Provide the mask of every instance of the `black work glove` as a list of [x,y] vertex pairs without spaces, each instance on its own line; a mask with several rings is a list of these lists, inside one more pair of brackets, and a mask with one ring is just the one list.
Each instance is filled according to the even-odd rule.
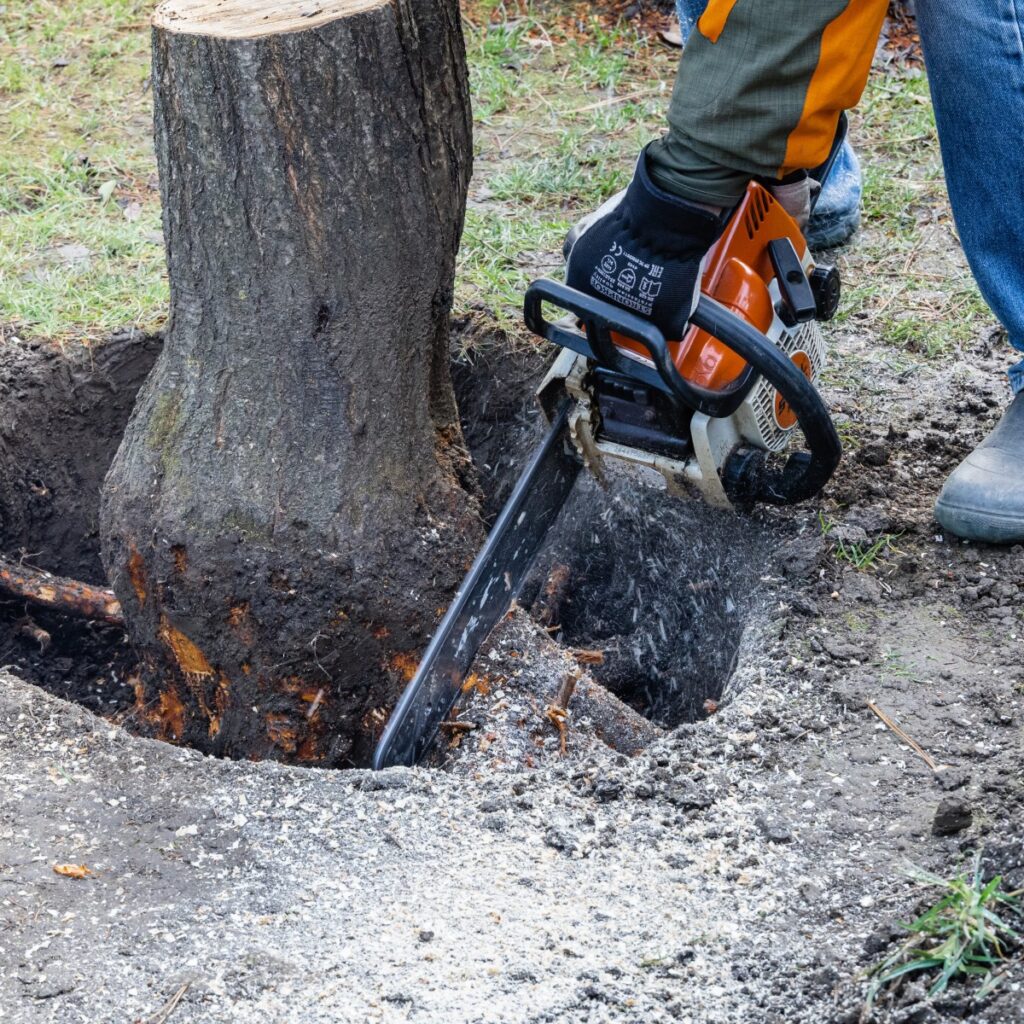
[[653,183],[646,170],[646,154],[642,152],[629,187],[581,222],[568,239],[567,285],[610,302],[652,321],[670,341],[680,339],[699,297],[702,260],[722,229],[723,219],[664,191]]

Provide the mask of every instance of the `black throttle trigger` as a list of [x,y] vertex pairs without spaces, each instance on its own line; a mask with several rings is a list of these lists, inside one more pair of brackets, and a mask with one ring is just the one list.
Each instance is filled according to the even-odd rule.
[[772,240],[768,245],[769,256],[776,275],[781,298],[777,311],[787,327],[814,320],[817,314],[817,304],[815,295],[791,240],[786,238]]

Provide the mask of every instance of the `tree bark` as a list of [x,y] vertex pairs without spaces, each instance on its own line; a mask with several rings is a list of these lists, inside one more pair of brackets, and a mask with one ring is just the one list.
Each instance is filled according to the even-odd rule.
[[105,565],[144,663],[141,709],[159,735],[218,754],[346,764],[363,759],[381,719],[406,680],[483,535],[448,373],[448,313],[471,160],[471,124],[458,0],[248,0],[168,0],[156,10],[153,33],[155,125],[172,304],[165,348],[143,390],[105,485],[101,524]]

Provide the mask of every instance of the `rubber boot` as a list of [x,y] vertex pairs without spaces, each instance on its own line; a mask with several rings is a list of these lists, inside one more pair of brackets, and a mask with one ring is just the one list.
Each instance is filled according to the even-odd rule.
[[942,527],[963,539],[994,544],[1024,543],[1024,392],[1017,395],[994,430],[960,465],[949,477],[936,503],[935,516]]

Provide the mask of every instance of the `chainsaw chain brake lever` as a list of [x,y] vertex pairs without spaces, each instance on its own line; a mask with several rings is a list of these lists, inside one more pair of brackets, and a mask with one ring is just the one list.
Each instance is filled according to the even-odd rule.
[[[756,374],[749,367],[730,385],[720,390],[711,390],[689,382],[678,371],[663,333],[650,322],[633,313],[560,283],[547,279],[538,279],[528,287],[524,301],[524,317],[527,327],[536,334],[559,346],[569,349],[607,368],[661,391],[686,408],[716,418],[728,417],[738,409],[756,381]],[[561,323],[549,321],[544,317],[542,305],[545,301],[571,314],[582,326],[583,333]],[[613,333],[639,344],[649,354],[653,367],[631,357],[613,341]]]
[[[641,317],[557,282],[541,279],[528,286],[524,303],[524,318],[531,331],[602,365],[664,392],[688,408],[715,418],[732,415],[743,401],[760,374],[775,388],[795,412],[809,451],[791,455],[781,470],[765,468],[762,459],[740,452],[726,482],[735,500],[751,500],[774,504],[794,504],[816,495],[832,476],[841,458],[842,446],[828,410],[813,384],[777,346],[741,317],[702,293],[689,323],[713,336],[746,361],[748,369],[727,389],[712,391],[689,383],[678,373],[662,331]],[[582,325],[584,333],[545,319],[542,308],[544,300],[572,314]],[[651,355],[653,367],[625,355],[612,339],[613,332],[638,343]]]

